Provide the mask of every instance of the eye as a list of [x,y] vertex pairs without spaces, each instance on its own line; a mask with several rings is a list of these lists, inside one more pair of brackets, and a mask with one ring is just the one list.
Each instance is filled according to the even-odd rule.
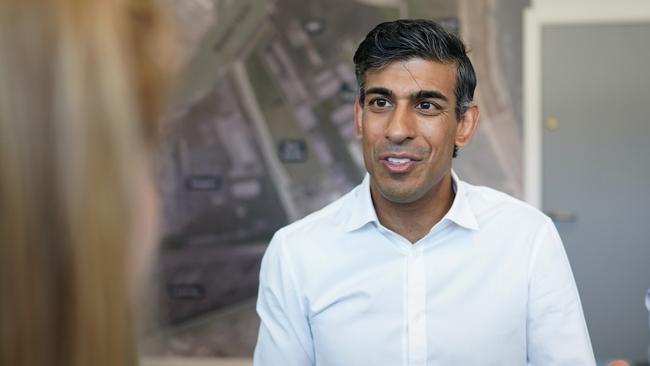
[[418,103],[415,107],[416,109],[428,114],[434,114],[440,112],[442,108],[438,105],[435,103],[427,101],[423,101]]
[[433,103],[425,101],[418,103],[416,106],[417,109],[428,110],[437,109],[438,107]]
[[392,106],[391,102],[384,98],[375,98],[371,100],[370,100],[368,104],[369,106],[379,108],[388,108],[392,107]]

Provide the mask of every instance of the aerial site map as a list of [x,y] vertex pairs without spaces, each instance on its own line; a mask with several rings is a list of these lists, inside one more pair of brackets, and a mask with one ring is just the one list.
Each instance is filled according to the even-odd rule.
[[396,0],[235,0],[168,0],[177,16],[188,54],[186,75],[167,119],[167,137],[160,156],[159,185],[164,213],[161,251],[156,273],[155,291],[160,301],[161,330],[155,331],[153,353],[189,356],[251,356],[259,323],[254,310],[260,260],[274,231],[330,203],[361,182],[365,173],[360,145],[354,135],[353,106],[357,88],[352,61],[353,52],[366,33],[379,22],[406,17],[435,19],[449,30],[460,34],[470,45],[479,80],[477,99],[482,110],[481,127],[471,147],[460,153],[454,168],[462,178],[472,183],[489,185],[521,197],[520,125],[516,121],[506,85],[499,85],[499,62],[487,46],[490,25],[472,21],[473,31],[464,25],[481,11],[456,1]]

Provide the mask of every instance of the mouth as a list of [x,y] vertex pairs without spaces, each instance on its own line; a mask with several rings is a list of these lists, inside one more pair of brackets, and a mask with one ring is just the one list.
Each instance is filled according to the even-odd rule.
[[401,174],[407,173],[414,169],[416,164],[421,160],[411,156],[394,156],[385,156],[380,158],[380,160],[383,165],[390,173]]

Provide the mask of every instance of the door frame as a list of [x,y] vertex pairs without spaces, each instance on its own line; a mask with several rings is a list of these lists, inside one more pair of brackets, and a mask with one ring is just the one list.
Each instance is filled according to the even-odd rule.
[[621,0],[614,2],[603,0],[531,0],[531,6],[524,10],[523,59],[523,93],[524,107],[523,111],[524,153],[524,199],[529,203],[542,209],[542,114],[542,57],[541,53],[542,41],[542,30],[545,25],[572,24],[594,24],[650,22],[650,0]]

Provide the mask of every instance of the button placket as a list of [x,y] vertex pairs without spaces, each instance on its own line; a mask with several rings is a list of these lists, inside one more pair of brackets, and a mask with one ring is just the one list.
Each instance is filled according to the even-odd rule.
[[408,366],[425,366],[427,357],[426,330],[426,281],[423,256],[419,247],[414,246],[409,253],[407,260],[408,286],[407,297],[408,315],[407,320],[408,338]]

